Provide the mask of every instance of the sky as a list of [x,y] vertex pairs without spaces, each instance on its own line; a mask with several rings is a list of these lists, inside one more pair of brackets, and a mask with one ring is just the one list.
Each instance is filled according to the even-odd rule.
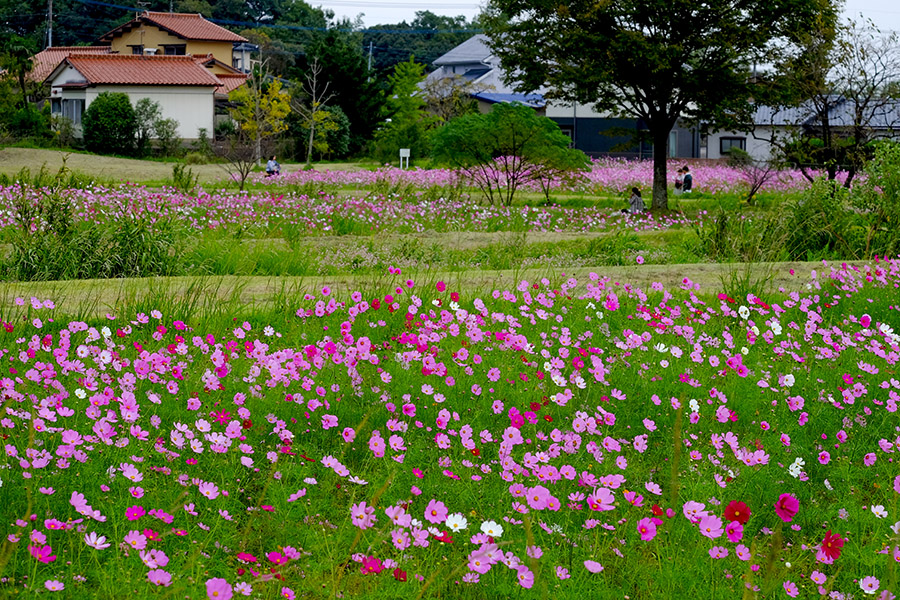
[[[309,4],[333,10],[337,17],[348,17],[352,19],[361,14],[364,26],[370,27],[379,24],[390,24],[413,20],[417,10],[428,10],[439,15],[454,16],[463,15],[470,19],[479,13],[483,0],[310,0]],[[860,14],[874,22],[877,27],[883,30],[892,30],[900,32],[900,4],[895,0],[845,0],[845,16],[861,22]]]

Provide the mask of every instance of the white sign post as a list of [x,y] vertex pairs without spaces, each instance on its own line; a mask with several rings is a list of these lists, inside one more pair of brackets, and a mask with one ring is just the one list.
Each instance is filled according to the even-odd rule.
[[[409,164],[410,150],[409,148],[402,148],[399,150],[400,162],[400,169],[409,168]],[[405,167],[404,164],[404,158],[405,160]]]

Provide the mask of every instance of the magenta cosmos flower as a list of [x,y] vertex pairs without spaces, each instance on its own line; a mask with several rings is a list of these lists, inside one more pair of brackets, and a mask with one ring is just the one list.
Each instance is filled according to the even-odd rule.
[[799,500],[791,494],[782,494],[774,505],[776,513],[784,522],[791,522],[793,518],[799,510]]

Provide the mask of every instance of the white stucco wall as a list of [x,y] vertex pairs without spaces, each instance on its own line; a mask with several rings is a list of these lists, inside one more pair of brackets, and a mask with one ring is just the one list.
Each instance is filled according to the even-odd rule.
[[127,93],[134,107],[140,99],[146,98],[159,103],[163,118],[171,118],[178,121],[177,135],[186,140],[197,140],[199,128],[205,128],[210,137],[214,129],[214,88],[194,86],[98,86],[85,90],[86,109],[95,98],[104,91]]
[[775,128],[768,126],[757,126],[756,135],[759,139],[755,138],[752,133],[719,131],[709,134],[707,140],[707,158],[712,159],[724,158],[720,151],[720,138],[746,138],[746,151],[756,160],[770,160],[772,156],[773,146],[766,140],[771,138],[773,131],[776,131],[780,139],[788,135],[787,129],[781,127]]

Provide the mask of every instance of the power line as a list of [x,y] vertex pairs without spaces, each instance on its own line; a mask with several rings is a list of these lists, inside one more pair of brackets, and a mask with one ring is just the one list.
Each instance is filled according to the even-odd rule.
[[[323,32],[332,31],[351,33],[390,34],[441,34],[480,33],[482,29],[451,29],[447,30],[431,29],[363,29],[316,27],[310,27],[269,23],[209,18],[209,21],[222,25],[242,26],[249,28],[266,28],[299,31],[319,31]],[[138,12],[134,7],[123,6],[95,0],[75,0],[83,4],[117,9],[129,12]]]

